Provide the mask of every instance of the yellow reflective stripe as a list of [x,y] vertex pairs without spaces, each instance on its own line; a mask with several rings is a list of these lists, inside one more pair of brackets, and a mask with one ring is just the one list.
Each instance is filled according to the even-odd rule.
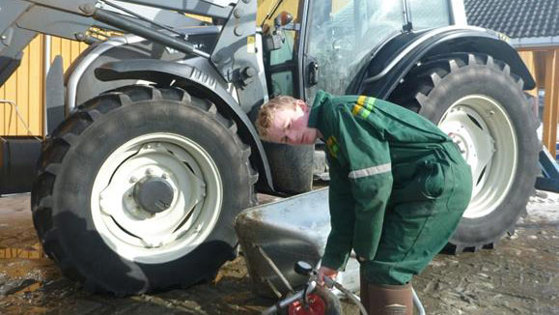
[[326,142],[328,150],[331,156],[336,157],[339,150],[339,149],[336,138],[334,136],[330,136],[327,140]]
[[353,108],[352,113],[354,116],[358,115],[360,110],[362,109],[365,102],[367,98],[367,96],[362,95],[360,96],[359,96],[356,103]]
[[376,100],[376,99],[371,97],[367,97],[365,104],[365,108],[366,108],[370,111],[372,111],[374,107]]
[[359,106],[363,106],[365,102],[368,97],[363,95],[362,95],[358,97],[357,103]]
[[352,114],[355,116],[359,115],[363,118],[367,118],[370,114],[374,107],[374,106],[376,99],[371,97],[363,96],[363,95],[358,97],[357,101],[352,110]]
[[360,114],[361,117],[365,119],[370,115],[371,111],[367,109],[363,108],[363,109]]

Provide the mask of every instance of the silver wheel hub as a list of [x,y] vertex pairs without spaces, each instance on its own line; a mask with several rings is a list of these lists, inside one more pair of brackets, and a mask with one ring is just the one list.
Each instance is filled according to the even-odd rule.
[[134,186],[134,201],[139,205],[140,209],[143,209],[153,214],[159,213],[170,208],[171,203],[174,198],[174,190],[168,181],[168,176],[162,177],[147,176]]
[[463,215],[468,218],[476,218],[485,216],[492,212],[501,204],[512,185],[517,164],[518,147],[515,130],[503,106],[493,99],[482,95],[472,95],[461,99],[449,107],[438,124],[440,129],[447,133],[451,139],[455,142],[464,158],[471,167],[473,184],[472,198],[469,206]]
[[132,139],[113,152],[107,159],[99,171],[94,184],[91,200],[93,217],[95,226],[107,245],[120,255],[128,259],[146,263],[160,263],[178,258],[190,252],[206,238],[215,225],[219,217],[222,200],[222,185],[219,173],[213,160],[205,150],[190,139],[175,134],[163,133],[154,133]]

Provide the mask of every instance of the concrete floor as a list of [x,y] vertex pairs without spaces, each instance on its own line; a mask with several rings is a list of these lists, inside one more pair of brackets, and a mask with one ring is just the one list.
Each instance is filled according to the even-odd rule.
[[[29,207],[29,194],[0,197],[0,314],[44,313],[63,314],[248,314],[258,313],[273,302],[259,298],[252,293],[250,283],[242,256],[226,264],[214,282],[198,285],[186,290],[174,290],[161,293],[121,298],[111,296],[91,294],[81,289],[80,285],[64,278],[52,261],[43,256],[31,219]],[[414,286],[424,304],[428,314],[559,314],[559,195],[538,192],[537,197],[533,197],[528,207],[528,217],[519,221],[515,235],[503,238],[496,249],[472,253],[464,253],[457,256],[439,255],[422,274],[414,279]],[[357,309],[345,303],[346,314],[357,314]]]

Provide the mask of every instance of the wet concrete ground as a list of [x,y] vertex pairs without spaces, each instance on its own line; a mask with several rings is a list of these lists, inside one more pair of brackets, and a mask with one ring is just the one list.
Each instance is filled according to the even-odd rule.
[[[130,314],[252,314],[257,313],[273,302],[253,295],[242,256],[225,265],[214,282],[198,285],[186,290],[174,290],[155,294],[118,298],[111,296],[90,294],[81,289],[80,285],[62,277],[57,267],[47,258],[43,257],[31,220],[28,194],[0,198],[0,314]],[[440,254],[422,274],[414,279],[414,286],[425,306],[427,314],[559,314],[559,195],[539,193],[528,206],[529,215],[518,223],[517,232],[512,236],[503,238],[496,249],[472,253],[464,253],[457,256]],[[357,314],[357,308],[345,303],[346,314]]]

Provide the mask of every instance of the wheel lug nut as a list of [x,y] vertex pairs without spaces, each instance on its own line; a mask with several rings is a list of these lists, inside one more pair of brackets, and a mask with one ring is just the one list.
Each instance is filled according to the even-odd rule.
[[148,168],[145,173],[147,174],[145,175],[152,175],[153,174],[153,170],[150,168]]
[[131,176],[133,177],[130,177],[129,182],[131,183],[135,183],[139,180],[134,176]]
[[164,179],[167,179],[168,178],[168,174],[164,173],[160,176]]

